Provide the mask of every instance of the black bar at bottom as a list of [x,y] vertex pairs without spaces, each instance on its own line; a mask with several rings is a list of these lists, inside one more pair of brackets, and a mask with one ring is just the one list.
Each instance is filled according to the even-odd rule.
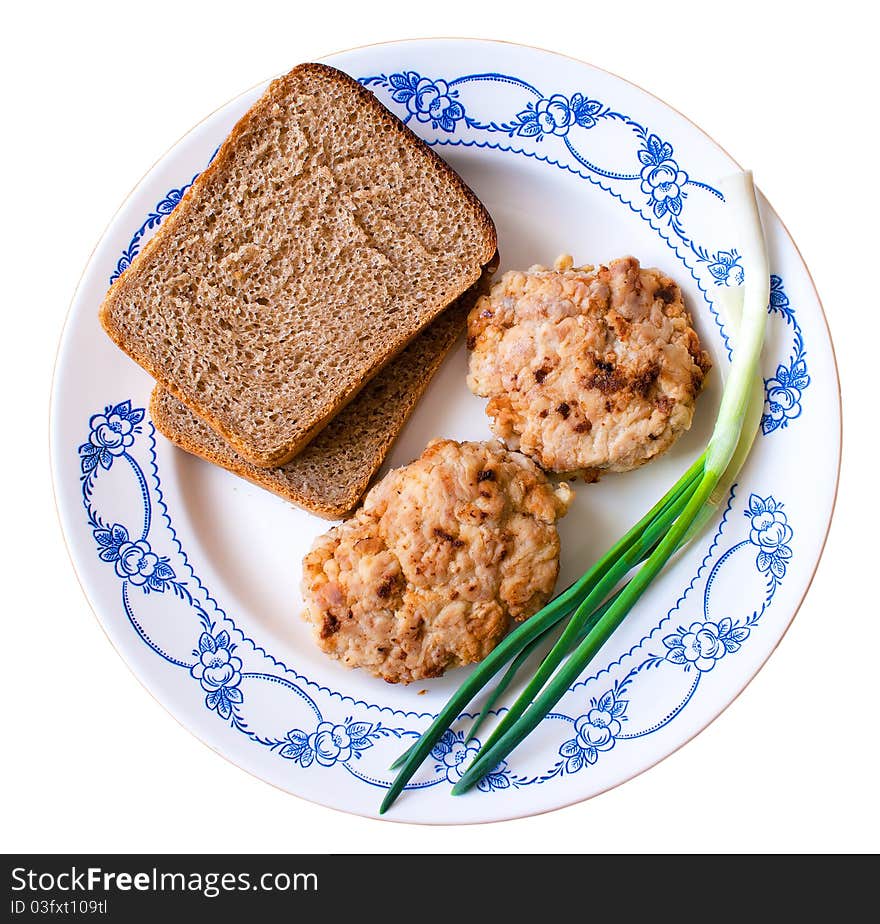
[[254,924],[253,915],[262,912],[296,915],[331,911],[328,921],[373,919],[389,921],[474,920],[478,912],[490,911],[497,920],[521,921],[533,918],[584,919],[609,914],[626,922],[655,917],[659,909],[675,909],[676,922],[696,920],[688,911],[705,911],[704,901],[722,903],[726,914],[761,912],[761,920],[777,913],[789,921],[794,908],[806,902],[812,913],[834,912],[833,920],[854,920],[866,880],[855,872],[861,865],[820,856],[791,859],[769,856],[746,857],[594,854],[413,854],[101,855],[5,854],[6,895],[0,899],[0,920],[51,920],[138,921],[161,915],[161,922],[200,920],[234,920],[235,915],[246,912],[245,924]]

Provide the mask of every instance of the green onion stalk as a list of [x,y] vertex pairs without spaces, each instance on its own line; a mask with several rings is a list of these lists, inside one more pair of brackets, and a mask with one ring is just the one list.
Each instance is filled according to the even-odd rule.
[[582,577],[504,639],[461,685],[418,741],[393,764],[398,773],[381,804],[380,814],[388,810],[440,738],[477,694],[508,664],[512,662],[487,702],[470,733],[471,737],[540,643],[564,623],[562,633],[452,791],[456,795],[466,792],[502,761],[540,724],[596,655],[671,558],[697,536],[717,511],[748,455],[760,421],[763,402],[763,388],[758,366],[765,332],[769,291],[768,259],[751,173],[743,172],[728,178],[722,185],[734,224],[740,235],[739,248],[746,274],[741,296],[729,299],[738,316],[732,359],[713,433],[705,451],[666,494]]

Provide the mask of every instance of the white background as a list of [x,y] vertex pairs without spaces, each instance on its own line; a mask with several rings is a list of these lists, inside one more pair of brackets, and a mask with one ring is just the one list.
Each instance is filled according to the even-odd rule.
[[[0,650],[3,743],[1,851],[403,852],[855,852],[878,850],[878,659],[876,441],[878,206],[877,59],[870,26],[855,3],[592,3],[391,2],[181,2],[17,4],[3,14],[2,236],[4,331],[2,350],[2,646]],[[136,681],[100,630],[77,583],[56,518],[48,465],[47,422],[51,375],[59,336],[78,277],[105,225],[136,181],[193,124],[240,91],[293,65],[354,45],[432,35],[466,35],[531,43],[587,60],[647,88],[696,122],[754,174],[801,249],[825,305],[841,369],[845,423],[843,470],[837,509],[824,558],[800,614],[765,668],[725,713],[691,743],[639,778],[586,803],[532,819],[464,828],[404,826],[346,816],[279,792],[216,756],[175,722]]]

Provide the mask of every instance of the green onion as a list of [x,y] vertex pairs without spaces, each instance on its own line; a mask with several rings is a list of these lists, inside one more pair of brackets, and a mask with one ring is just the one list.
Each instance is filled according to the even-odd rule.
[[[467,741],[474,739],[481,726],[528,658],[545,638],[539,637],[527,646],[514,660],[492,693],[488,698],[479,715],[469,730]],[[591,614],[572,645],[572,650],[590,632],[596,623],[605,613],[620,592],[620,590]],[[491,742],[491,738],[487,742],[487,747]],[[550,629],[544,635],[549,635]],[[498,728],[494,734],[498,735]]]
[[476,668],[449,700],[436,718],[420,738],[391,768],[400,770],[380,806],[380,815],[388,809],[437,742],[458,717],[462,710],[501,669],[510,660],[515,657],[530,643],[573,612],[611,566],[637,542],[648,527],[668,510],[668,506],[680,494],[683,483],[691,478],[695,470],[702,469],[703,459],[702,455],[676,485],[672,487],[642,519],[637,523],[584,575],[537,613],[512,631]]
[[577,647],[540,695],[510,729],[490,746],[482,748],[472,764],[451,791],[455,795],[465,792],[496,766],[541,722],[619,625],[671,556],[714,486],[704,479],[680,516],[672,525],[661,543],[584,640]]
[[581,603],[553,648],[546,657],[529,683],[485,744],[485,748],[490,748],[523,713],[565,657],[569,655],[588,623],[595,624],[591,617],[611,591],[630,570],[648,557],[656,548],[662,538],[680,515],[693,495],[702,477],[703,461],[702,456],[693,467],[675,487],[673,500],[666,504],[656,518],[645,530],[639,538],[607,571]]
[[[514,660],[487,700],[469,732],[467,740],[473,739],[501,696],[506,690],[528,658],[540,645],[553,630],[552,625],[540,636],[527,645]],[[670,498],[657,514],[657,520],[666,516],[683,495],[692,485],[701,472],[701,467],[698,461],[673,488]],[[620,592],[619,590],[615,595],[588,615],[576,635],[571,648],[575,647],[592,628]],[[534,685],[534,679],[520,699],[524,701],[528,692]],[[394,769],[403,763],[403,756],[390,767]],[[646,551],[637,563],[641,563],[653,547]],[[514,712],[517,708],[516,703],[510,711]],[[496,729],[495,736],[499,734],[500,729]],[[504,721],[510,721],[508,716]]]
[[[698,534],[721,502],[749,453],[760,419],[763,395],[758,366],[764,335],[769,294],[769,267],[752,178],[748,172],[732,176],[724,185],[730,212],[742,236],[738,246],[746,271],[742,316],[735,338],[734,353],[712,437],[705,452],[662,499],[578,581],[510,635],[481,663],[453,696],[420,740],[402,757],[402,765],[379,810],[385,813],[435,744],[468,703],[510,659],[515,659],[484,711],[485,715],[537,644],[558,623],[570,615],[567,626],[526,687],[452,791],[456,795],[467,791],[503,760],[545,718],[617,628],[672,556]],[[622,588],[613,590],[636,565],[642,565]]]
[[538,637],[526,646],[512,662],[510,666],[487,699],[478,716],[470,728],[466,741],[469,742],[475,738],[479,730],[494,708],[500,698],[514,680],[519,671],[542,642],[546,642],[546,636],[550,634],[551,629],[547,629],[543,635]]

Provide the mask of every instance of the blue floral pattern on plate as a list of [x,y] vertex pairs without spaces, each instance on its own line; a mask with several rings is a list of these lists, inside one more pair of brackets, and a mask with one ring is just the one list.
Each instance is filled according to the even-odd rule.
[[404,73],[394,74],[389,78],[389,84],[393,88],[392,97],[394,101],[405,105],[407,110],[404,123],[415,117],[418,122],[430,123],[433,128],[448,132],[454,131],[457,122],[464,117],[464,109],[457,100],[458,92],[451,89],[444,80],[430,80],[413,71]]
[[[266,652],[219,605],[192,570],[164,502],[152,425],[143,426],[146,411],[123,399],[109,403],[90,417],[77,450],[83,505],[100,560],[110,565],[120,585],[122,612],[141,640],[173,669],[190,678],[208,714],[300,773],[346,773],[368,786],[383,788],[390,782],[389,762],[417,737],[431,716],[397,711],[390,726],[376,717],[389,707],[353,700],[319,685]],[[758,629],[795,554],[795,533],[781,502],[770,493],[751,494],[736,527],[730,515],[738,500],[732,491],[722,521],[697,572],[677,602],[628,653],[599,672],[579,679],[542,726],[553,762],[537,772],[521,767],[517,752],[479,784],[485,795],[545,784],[598,766],[611,753],[672,723],[698,694],[703,676],[722,672]],[[740,256],[729,245],[703,246],[687,232],[688,195],[721,196],[713,187],[693,177],[668,140],[582,90],[574,93],[544,92],[511,75],[479,74],[451,78],[427,77],[409,68],[392,73],[362,78],[363,84],[384,92],[402,117],[438,132],[428,143],[478,145],[491,137],[507,138],[522,147],[491,145],[497,149],[535,157],[597,183],[642,216],[681,257],[703,290],[742,283]],[[810,385],[802,332],[780,276],[773,276],[769,309],[794,333],[792,358],[766,380],[765,435],[785,428],[802,413],[804,390]],[[455,784],[480,744],[465,738],[466,714],[440,739],[411,789]],[[591,162],[583,145],[584,133],[600,131],[602,125],[617,125],[632,134],[632,169],[615,170]],[[729,561],[746,558],[760,583],[743,591],[754,596],[741,613],[717,612],[712,589],[724,582]],[[144,605],[152,592],[165,593],[176,604],[175,618],[192,627],[187,651],[171,652],[157,638],[161,629]],[[130,264],[144,239],[180,201],[193,179],[168,191],[135,232],[113,270],[111,282]],[[142,504],[105,510],[94,489],[111,472],[128,471]],[[508,112],[491,117],[473,111],[466,89],[487,80],[516,93]],[[252,696],[269,688],[286,698],[291,719],[275,730],[254,727],[264,719],[248,711]],[[650,677],[666,671],[680,683],[678,700],[657,703],[651,693]],[[570,156],[566,163],[537,154],[552,144]]]
[[[407,107],[401,115],[405,122],[414,117],[423,122],[429,122],[444,135],[432,142],[484,146],[478,135],[502,133],[510,139],[543,147],[547,139],[556,139],[574,160],[573,170],[591,178],[638,183],[642,195],[641,206],[655,219],[665,219],[665,225],[700,263],[718,268],[732,251],[728,249],[714,254],[692,241],[680,219],[690,188],[723,199],[719,191],[706,183],[691,178],[674,157],[673,145],[637,121],[583,92],[545,94],[531,84],[512,75],[487,73],[464,75],[449,79],[424,76],[413,70],[360,77],[364,86],[387,91],[390,104]],[[600,123],[619,123],[631,131],[635,140],[633,170],[629,173],[602,167],[588,159],[577,135],[597,128]],[[518,104],[512,94],[511,108],[515,110],[508,118],[482,118],[469,111],[463,96],[470,89],[481,86],[490,81],[519,94]],[[527,148],[502,148],[531,156],[538,155]],[[456,133],[469,135],[460,139],[445,137]]]
[[143,223],[133,235],[127,247],[119,259],[110,277],[110,283],[115,282],[130,265],[139,252],[141,243],[147,232],[156,229],[164,218],[171,213],[197,178],[197,173],[188,182],[177,188],[170,189],[149,214]]
[[132,410],[130,400],[114,406],[109,404],[102,413],[93,415],[89,422],[90,432],[87,441],[80,445],[79,452],[83,473],[90,473],[98,464],[106,469],[110,468],[115,458],[125,454],[126,450],[132,446],[136,435],[141,432],[140,424],[144,417],[144,409]]
[[662,141],[654,134],[647,139],[645,146],[638,153],[640,162],[644,165],[640,173],[641,179],[641,190],[648,196],[655,216],[659,218],[668,212],[676,216],[681,214],[688,176],[672,157],[673,150],[671,145]]
[[[739,286],[744,279],[740,255],[733,247],[723,247],[713,250],[696,242],[685,226],[685,210],[689,189],[721,198],[721,193],[709,184],[692,178],[676,157],[673,145],[643,124],[589,96],[586,92],[545,94],[526,81],[507,74],[469,74],[447,79],[427,78],[412,70],[401,72],[361,77],[363,85],[390,92],[390,103],[406,105],[405,122],[414,116],[440,130],[440,136],[428,143],[485,146],[479,135],[502,133],[525,144],[539,145],[552,138],[563,144],[573,163],[570,167],[558,161],[547,161],[555,166],[574,171],[594,181],[641,213],[646,221],[659,221],[696,260],[696,279],[704,286]],[[766,409],[761,423],[764,435],[785,427],[801,413],[802,392],[810,384],[802,334],[779,275],[772,276],[769,312],[780,315],[793,329],[794,352],[788,364],[778,366],[775,376],[766,380]],[[584,133],[596,129],[601,123],[625,125],[634,135],[633,171],[629,173],[602,167],[587,158]],[[480,119],[468,112],[463,96],[469,87],[482,87],[487,81],[510,89],[525,99],[511,118]],[[537,151],[524,146],[503,148],[527,156],[538,156]],[[626,188],[637,181],[643,199],[630,198]],[[511,98],[511,109],[518,104]]]
[[[303,769],[343,767],[352,775],[373,787],[389,785],[387,751],[382,751],[384,762],[361,772],[356,765],[379,742],[418,737],[420,726],[408,712],[409,724],[388,726],[349,715],[340,722],[324,714],[315,697],[311,681],[276,662],[276,670],[251,669],[232,637],[241,630],[220,609],[211,617],[166,558],[153,551],[150,535],[153,521],[150,513],[154,503],[165,509],[155,457],[155,440],[152,424],[143,435],[143,412],[124,400],[89,418],[90,433],[100,433],[99,446],[111,450],[110,464],[81,465],[82,498],[101,561],[112,563],[122,585],[124,608],[133,627],[148,645],[171,664],[184,668],[203,691],[205,708],[256,743]],[[748,536],[716,558],[705,587],[705,616],[662,637],[663,653],[649,650],[614,687],[591,699],[587,710],[579,714],[554,713],[544,722],[566,723],[571,732],[555,747],[560,759],[542,774],[522,774],[505,760],[478,785],[481,791],[488,793],[540,784],[587,769],[621,742],[656,731],[629,732],[641,674],[663,666],[697,674],[686,696],[670,711],[662,724],[670,722],[691,701],[702,675],[716,669],[725,657],[737,654],[755,628],[783,578],[793,553],[791,544],[794,534],[782,505],[772,496],[751,495],[744,513],[749,525]],[[127,593],[130,586],[146,594],[171,588],[192,615],[195,644],[188,660],[176,658],[159,648],[136,616],[137,602]],[[139,488],[149,483],[137,455],[146,450],[155,488],[146,490],[143,535],[133,539],[129,527],[120,522],[105,522],[92,500],[98,478],[118,461],[126,461]],[[755,549],[754,568],[767,579],[760,607],[741,619],[709,616],[709,591],[723,564],[740,550]],[[306,705],[314,723],[310,727],[294,726],[281,737],[264,736],[253,730],[247,714],[247,681],[278,683]],[[481,745],[478,739],[467,740],[462,728],[452,728],[432,748],[432,774],[411,785],[419,787],[456,783]],[[709,562],[725,528],[733,496],[703,566]],[[97,445],[91,439],[79,447],[81,461],[95,454],[83,455],[83,447]],[[136,434],[132,443],[123,445],[128,434]],[[577,681],[572,692],[590,679]],[[129,430],[122,421],[135,421]],[[382,707],[361,703],[367,709]]]
[[167,582],[174,580],[175,575],[166,558],[161,558],[154,553],[146,539],[131,541],[126,527],[120,524],[114,524],[109,527],[97,527],[92,531],[100,550],[98,554],[102,561],[114,563],[117,576],[128,581],[134,586],[139,586],[146,592],[153,591],[164,592]]
[[712,670],[725,654],[738,651],[741,643],[750,634],[747,627],[735,626],[730,618],[724,618],[717,623],[710,621],[695,622],[685,629],[681,627],[674,633],[664,638],[663,643],[669,649],[665,657],[671,663],[683,665],[685,670],[695,669],[704,672]]
[[205,704],[208,709],[217,711],[222,718],[227,719],[231,717],[234,705],[240,704],[244,699],[240,689],[242,661],[233,654],[236,647],[231,641],[228,633],[224,630],[214,635],[209,632],[201,632],[198,647],[193,653],[198,659],[190,670],[191,675],[200,682],[201,687],[206,691]]
[[607,691],[598,699],[592,699],[590,711],[574,720],[575,737],[564,742],[559,749],[559,754],[566,759],[565,766],[565,773],[575,773],[587,765],[595,764],[599,758],[600,752],[612,750],[622,729],[622,722],[626,721],[625,713],[628,705],[628,700],[615,698],[614,691]]
[[745,514],[751,522],[750,541],[760,549],[755,560],[758,570],[769,575],[770,580],[774,582],[782,579],[785,575],[787,563],[792,557],[792,550],[789,544],[794,534],[782,506],[772,497],[763,498],[753,493],[749,500],[749,507]]
[[811,380],[808,373],[803,334],[783,285],[782,279],[777,275],[771,275],[771,282],[769,311],[782,317],[793,330],[793,347],[791,356],[787,363],[778,364],[775,375],[765,380],[765,408],[760,427],[765,435],[786,427],[802,414],[802,397]]

